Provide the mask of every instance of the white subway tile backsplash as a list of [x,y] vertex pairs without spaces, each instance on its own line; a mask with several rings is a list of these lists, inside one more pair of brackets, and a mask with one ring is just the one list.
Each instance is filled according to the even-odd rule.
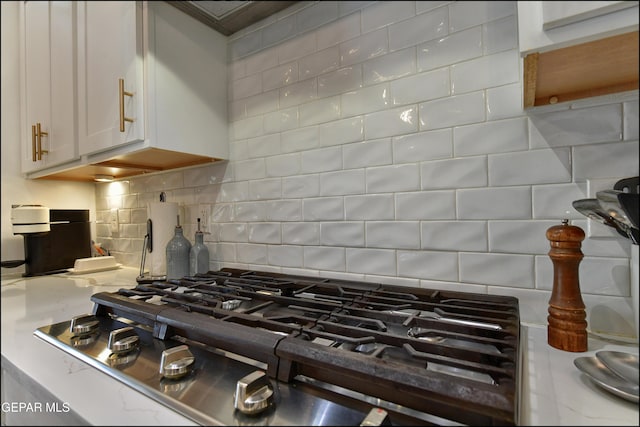
[[[586,256],[580,261],[578,278],[580,285],[580,290],[582,294],[604,295],[628,297],[630,292],[629,260],[618,258],[590,257]],[[536,265],[538,281],[535,285],[541,289],[553,290],[553,264],[548,256],[547,257],[538,257]]]
[[632,142],[601,144],[573,147],[573,154],[574,181],[583,181],[588,178],[624,177],[629,176],[637,176],[639,168],[639,145],[637,140]]
[[387,165],[392,163],[392,155],[391,142],[389,138],[365,141],[349,144],[343,146],[343,165],[344,169],[358,168],[383,165]]
[[420,241],[419,222],[415,221],[404,221],[400,222],[392,221],[366,221],[366,246],[370,248],[411,249],[420,249]]
[[401,49],[410,46],[414,46],[425,41],[432,40],[448,35],[448,12],[447,8],[439,8],[426,13],[422,13],[418,15],[389,26],[389,47],[390,51]]
[[482,189],[463,189],[457,191],[457,215],[458,219],[531,219],[531,189],[527,186],[521,187],[488,188]]
[[342,169],[342,152],[340,147],[329,147],[315,150],[306,151],[302,153],[301,159],[302,169],[302,173],[311,173],[333,171]]
[[488,154],[505,152],[527,150],[528,148],[527,133],[527,123],[526,118],[511,119],[481,123],[464,126],[454,127],[453,134],[454,152],[456,157],[483,154]]
[[530,143],[532,148],[540,148],[583,145],[604,142],[620,141],[622,137],[622,109],[620,104],[614,104],[588,108],[579,110],[569,110],[530,115]]
[[483,91],[443,98],[419,104],[420,130],[429,130],[482,122],[485,120],[485,103],[484,92]]
[[264,133],[268,134],[285,131],[297,128],[298,124],[298,106],[277,111],[264,115]]
[[264,221],[266,216],[264,203],[260,202],[243,202],[234,204],[234,221],[240,221],[251,222]]
[[262,135],[263,130],[262,126],[263,120],[262,116],[257,116],[234,122],[231,127],[231,138],[236,140],[241,139],[245,139],[254,137],[258,137]]
[[264,91],[275,89],[298,82],[298,62],[291,62],[286,64],[267,70],[262,73],[262,87]]
[[287,154],[279,155],[266,158],[266,174],[270,177],[281,177],[295,175],[300,172],[301,165],[300,154],[298,153]]
[[362,81],[365,86],[371,85],[415,74],[416,70],[416,62],[415,47],[405,49],[387,54],[367,61],[362,64]]
[[265,157],[282,153],[280,142],[280,134],[271,134],[253,138],[247,139],[247,156],[251,158],[258,158],[263,161]]
[[347,170],[320,174],[320,196],[328,196],[354,194],[361,194],[365,192],[365,174],[364,169],[356,169],[352,170]]
[[344,41],[352,39],[360,35],[360,28],[361,14],[359,13],[354,13],[324,26],[317,30],[317,46],[319,50],[323,49],[327,47],[334,46]]
[[301,2],[229,38],[228,94],[229,160],[127,179],[115,195],[109,185],[96,185],[96,221],[104,221],[111,207],[120,209],[120,228],[112,237],[108,223],[96,224],[97,238],[123,261],[137,266],[146,225],[146,205],[164,191],[169,201],[179,202],[186,234],[192,235],[201,206],[212,207],[206,241],[210,248],[212,268],[235,267],[404,285],[518,296],[523,321],[545,324],[553,273],[544,231],[567,217],[589,235],[582,243],[581,286],[592,330],[633,335],[633,315],[628,303],[630,240],[576,212],[571,203],[638,172],[638,93],[598,97],[523,111],[523,82],[518,48],[516,2],[342,2]]
[[392,194],[383,194],[379,195],[370,195],[344,196],[344,211],[346,220],[389,220],[394,219],[394,200]]
[[317,79],[311,78],[281,88],[279,92],[280,96],[279,98],[280,108],[286,108],[296,106],[317,99]]
[[312,174],[305,175],[286,177],[282,179],[282,192],[284,198],[297,198],[314,197],[319,195],[319,176]]
[[365,236],[364,223],[360,221],[356,222],[340,221],[342,222],[325,222],[320,224],[320,244],[327,246],[359,247],[363,247],[365,243]]
[[236,253],[237,261],[242,263],[255,264],[267,264],[267,246],[262,244],[242,243],[237,243]]
[[362,16],[362,28],[363,34],[397,22],[405,20],[415,15],[415,1],[406,1],[386,2],[378,2],[372,6],[365,9],[361,12]]
[[533,219],[569,219],[576,218],[580,219],[585,218],[572,205],[572,201],[587,198],[585,183],[570,183],[564,184],[536,185],[532,187]]
[[491,121],[523,115],[523,102],[522,97],[523,91],[521,83],[519,83],[486,89],[487,115],[487,120]]
[[268,221],[302,221],[302,204],[301,200],[273,200],[264,203],[264,206],[266,214],[265,219]]
[[250,243],[256,243],[281,244],[281,226],[279,222],[277,223],[256,223],[248,224],[248,238]]
[[397,270],[396,265],[396,256],[395,251],[391,250],[377,249],[368,249],[346,248],[346,268],[347,272],[370,274],[391,275],[395,275]]
[[473,58],[478,57],[482,55],[482,38],[481,27],[471,28],[471,29],[426,42],[417,46],[417,71],[431,70],[443,67]]
[[356,90],[362,87],[363,83],[363,78],[362,67],[359,65],[341,67],[340,69],[318,76],[318,97],[322,98],[339,94],[350,91]]
[[488,177],[487,160],[485,156],[478,156],[474,157],[469,157],[445,160],[427,161],[421,163],[421,189],[427,189],[452,188],[478,187],[483,187],[487,185]]
[[490,155],[488,156],[489,174],[489,186],[515,185],[571,182],[571,157],[569,148],[560,148],[555,150],[548,149]]
[[382,29],[362,35],[356,38],[344,42],[339,45],[340,51],[341,66],[347,66],[362,62],[369,59],[382,55],[388,52],[388,43],[387,28]]
[[449,71],[446,67],[429,72],[426,72],[392,81],[390,84],[391,97],[393,105],[402,105],[420,102],[444,97],[450,95],[450,88]]
[[300,80],[307,79],[336,70],[340,64],[340,58],[338,46],[334,46],[301,58],[299,61],[299,76]]
[[354,91],[348,92],[341,94],[341,109],[343,117],[348,117],[356,115],[364,114],[385,109],[390,105],[389,90],[389,83],[385,83],[377,85],[363,88]]
[[454,251],[487,251],[488,247],[487,243],[488,241],[487,225],[485,221],[422,221],[420,232],[422,244],[422,249],[431,250]]
[[254,75],[250,75],[244,78],[235,81],[231,83],[230,88],[229,98],[233,100],[237,100],[261,93],[262,91],[262,80],[260,74],[256,74]]
[[252,159],[238,162],[237,165],[236,175],[236,179],[240,181],[245,180],[265,178],[265,163],[263,158],[258,159]]
[[550,244],[546,236],[546,232],[549,228],[560,224],[560,221],[488,221],[489,233],[489,251],[501,253],[511,253],[532,254],[536,255],[549,253]]
[[312,198],[303,200],[303,219],[306,221],[337,221],[345,219],[345,200],[341,197],[320,197],[318,198]]
[[299,126],[305,126],[329,122],[340,118],[340,99],[338,95],[333,97],[327,98],[312,101],[308,103],[299,106]]
[[517,49],[513,49],[507,51],[501,52],[452,65],[451,68],[451,82],[453,94],[461,94],[498,86],[515,83],[519,81],[520,75],[519,71],[520,59],[519,53]]
[[534,288],[534,256],[530,255],[505,254],[489,253],[466,253],[460,253],[460,280],[471,283],[478,283],[515,288]]
[[492,21],[483,25],[484,54],[490,54],[506,50],[518,48],[518,39],[517,18],[515,14],[508,17],[496,21]]
[[311,126],[292,130],[290,131],[281,133],[281,145],[283,153],[297,152],[314,148],[317,148],[319,144],[318,137],[318,126]]
[[267,257],[269,265],[299,268],[303,267],[303,249],[297,246],[283,245],[269,245],[267,249]]
[[318,245],[320,241],[319,237],[320,235],[320,222],[294,222],[290,223],[282,223],[282,240],[283,244],[300,245]]
[[327,146],[342,145],[348,143],[362,140],[364,136],[364,123],[363,118],[360,116],[335,121],[319,125],[318,134],[320,146]]
[[452,145],[452,133],[451,129],[444,129],[435,131],[421,132],[397,137],[393,138],[393,158],[395,163],[406,163],[427,160],[432,160],[452,157],[453,152]]
[[455,219],[455,191],[451,190],[442,190],[438,191],[426,191],[403,193],[397,193],[395,196],[395,203],[396,209],[395,218],[398,220],[424,220],[451,219]]
[[419,165],[414,163],[414,164],[393,165],[368,168],[366,172],[366,193],[380,193],[418,190],[420,187]]
[[447,280],[454,281],[459,279],[458,274],[458,256],[456,252],[418,251],[405,251],[399,250],[397,255],[398,273],[399,276],[410,277],[433,280]]
[[323,247],[305,246],[303,249],[304,263],[304,267],[322,270],[337,271],[346,271],[346,249],[338,247]]
[[456,2],[451,2],[449,6],[449,18],[451,31],[458,31],[473,26],[481,24],[507,16],[516,14],[517,10],[515,1],[458,1]]
[[417,110],[415,106],[407,106],[384,111],[376,112],[365,115],[365,138],[370,139],[379,138],[415,132],[418,130],[418,125]]
[[318,27],[328,22],[335,20],[338,16],[338,1],[321,1],[301,10],[296,15],[297,30],[301,33]]
[[310,32],[306,34],[300,35],[277,46],[277,55],[279,64],[284,64],[317,51],[316,32]]
[[249,197],[254,200],[265,200],[279,198],[282,196],[282,183],[281,178],[269,178],[271,179],[266,179],[251,181],[249,183]]

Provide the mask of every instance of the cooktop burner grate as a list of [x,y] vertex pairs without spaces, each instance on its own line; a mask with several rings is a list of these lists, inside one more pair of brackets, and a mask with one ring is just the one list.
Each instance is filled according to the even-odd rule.
[[265,364],[268,376],[285,383],[301,380],[351,391],[456,422],[473,425],[517,425],[520,372],[520,327],[518,301],[512,297],[438,290],[234,269],[223,269],[177,280],[140,283],[134,288],[92,295],[95,316],[125,319],[147,327],[155,337],[164,340],[176,337],[237,354]]

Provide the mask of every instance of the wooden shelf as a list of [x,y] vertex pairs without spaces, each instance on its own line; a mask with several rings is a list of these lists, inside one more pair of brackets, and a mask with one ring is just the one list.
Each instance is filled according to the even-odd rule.
[[524,58],[524,108],[528,108],[617,93],[638,89],[639,57],[638,31],[637,31],[542,53],[531,53]]

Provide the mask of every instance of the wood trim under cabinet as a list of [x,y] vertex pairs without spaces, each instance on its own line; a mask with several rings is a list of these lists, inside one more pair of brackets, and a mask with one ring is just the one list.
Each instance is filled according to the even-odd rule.
[[638,89],[639,58],[638,31],[636,31],[599,40],[546,52],[529,54],[524,59],[524,95],[523,106],[527,108],[628,91]]

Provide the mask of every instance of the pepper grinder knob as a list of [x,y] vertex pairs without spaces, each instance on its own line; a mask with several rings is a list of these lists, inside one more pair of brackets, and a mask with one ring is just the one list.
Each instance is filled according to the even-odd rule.
[[588,338],[586,329],[587,325],[585,307],[581,294],[579,284],[579,264],[583,257],[581,250],[581,243],[585,237],[585,233],[580,227],[569,225],[568,219],[564,219],[560,225],[550,227],[546,233],[551,248],[548,254],[553,263],[554,270],[552,294],[549,301],[548,316],[548,345],[565,351],[576,352],[582,352],[587,351]]

